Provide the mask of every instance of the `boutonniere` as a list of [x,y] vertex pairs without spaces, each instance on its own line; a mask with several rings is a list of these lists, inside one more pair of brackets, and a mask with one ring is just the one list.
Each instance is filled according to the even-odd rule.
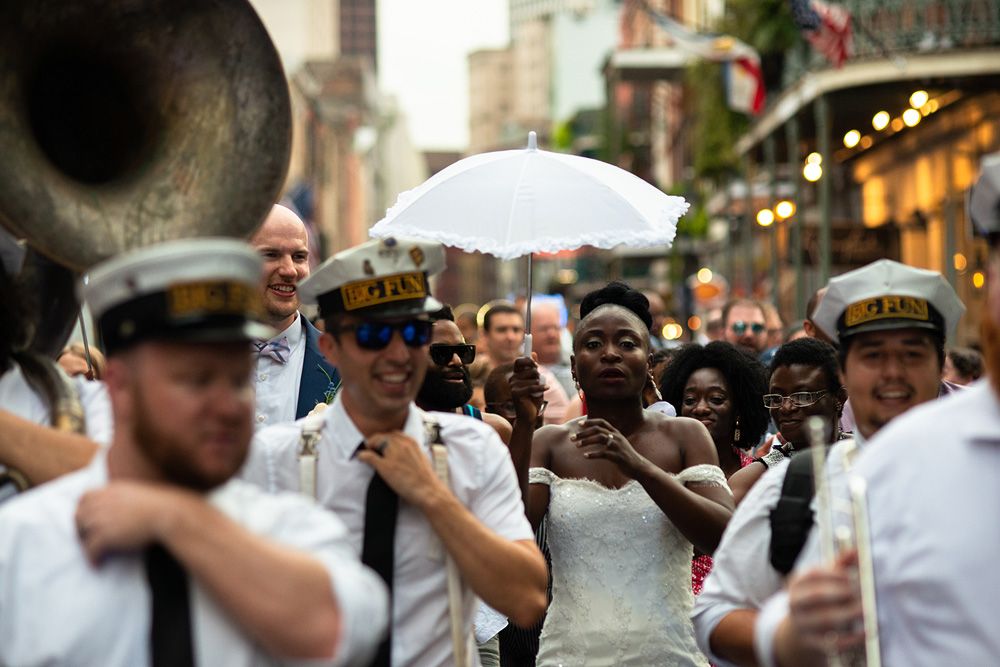
[[340,381],[334,381],[332,377],[323,366],[318,364],[317,368],[325,375],[328,380],[328,384],[323,394],[323,402],[327,404],[331,404],[340,388]]

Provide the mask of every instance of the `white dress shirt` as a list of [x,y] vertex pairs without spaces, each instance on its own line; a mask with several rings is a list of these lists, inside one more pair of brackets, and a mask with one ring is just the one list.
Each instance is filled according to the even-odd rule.
[[[45,426],[51,426],[51,414],[47,401],[37,394],[34,389],[27,381],[19,365],[12,361],[12,367],[0,377],[0,408],[31,422]],[[105,385],[98,381],[88,381],[80,375],[70,379],[76,389],[84,415],[86,435],[101,445],[109,445],[112,435],[113,425],[110,401]],[[8,485],[0,489],[0,503],[16,494],[13,486]],[[0,471],[5,471],[6,467],[0,463]]]
[[[397,666],[440,667],[454,663],[450,632],[444,550],[423,512],[401,500],[395,538],[392,625],[392,664]],[[469,509],[483,525],[507,540],[534,540],[534,535],[525,517],[517,480],[508,450],[491,427],[478,420],[456,414],[434,413],[447,447],[451,487],[459,501]],[[319,503],[337,514],[346,525],[354,552],[360,556],[364,529],[366,491],[375,471],[353,456],[363,437],[345,410],[340,393],[324,414],[324,425],[318,451],[316,488]],[[301,424],[295,423],[265,429],[255,436],[250,457],[241,476],[270,490],[300,490],[297,456]],[[425,441],[422,413],[412,402],[403,432],[420,443]],[[466,637],[471,635],[476,598],[466,586],[463,607]],[[478,665],[478,655],[472,651],[473,663]]]
[[[1000,589],[1000,436],[1000,402],[985,379],[962,391],[913,408],[881,429],[858,458],[851,472],[867,481],[867,497],[883,665],[996,665],[1000,650],[996,619]],[[756,629],[759,656],[772,665],[774,632],[788,611],[787,594],[769,600]],[[811,539],[796,568],[820,562],[818,543]],[[849,495],[843,478],[831,487],[835,500],[844,503]]]
[[[0,408],[34,423],[51,427],[51,418],[49,406],[27,381],[19,365],[12,360],[12,367],[0,377]],[[111,439],[112,423],[110,401],[104,384],[99,381],[89,381],[81,376],[69,378],[77,392],[84,414],[87,436],[103,445],[109,444]]]
[[301,321],[301,317],[297,314],[292,324],[270,340],[279,340],[285,336],[290,349],[285,365],[266,355],[260,355],[255,351],[251,352],[257,357],[254,378],[256,395],[255,406],[255,428],[259,429],[271,425],[295,421],[306,345],[306,338]]
[[[89,563],[81,547],[73,518],[82,493],[107,484],[107,458],[100,453],[88,467],[22,494],[0,507],[0,664],[27,667],[39,665],[93,665],[131,667],[149,664],[150,596],[141,554],[126,553],[108,557],[96,568]],[[309,553],[325,565],[341,612],[342,634],[336,665],[370,656],[385,627],[387,618],[385,587],[374,573],[361,566],[346,539],[345,528],[336,518],[295,494],[269,495],[242,481],[232,480],[209,495],[211,504],[250,531]],[[296,664],[269,656],[229,618],[197,580],[191,577],[192,636],[196,665],[228,666]]]
[[781,590],[785,577],[770,564],[770,545],[771,539],[770,516],[780,497],[789,459],[785,459],[774,465],[756,482],[735,511],[713,556],[712,570],[705,580],[702,594],[696,597],[692,617],[698,646],[717,666],[727,667],[731,664],[710,651],[710,635],[726,615],[740,609],[758,609],[773,594]]

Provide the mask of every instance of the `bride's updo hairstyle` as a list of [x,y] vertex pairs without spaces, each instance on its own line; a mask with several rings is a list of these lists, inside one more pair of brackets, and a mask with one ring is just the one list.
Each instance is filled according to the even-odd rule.
[[589,293],[582,300],[580,306],[580,315],[581,321],[597,308],[604,305],[615,305],[623,307],[636,315],[645,326],[648,332],[652,328],[652,317],[650,313],[648,299],[640,292],[632,288],[626,283],[619,281],[612,281],[604,287]]

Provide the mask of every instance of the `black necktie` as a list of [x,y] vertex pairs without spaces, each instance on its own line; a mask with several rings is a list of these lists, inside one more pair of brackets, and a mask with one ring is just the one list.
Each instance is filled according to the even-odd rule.
[[389,590],[389,630],[386,637],[380,645],[371,666],[376,667],[390,667],[393,598],[394,540],[399,500],[398,496],[376,472],[369,485],[366,497],[365,522],[361,562],[373,569],[385,582]]
[[190,609],[187,576],[185,570],[169,552],[159,544],[153,544],[144,552],[144,563],[151,592],[152,608],[150,632],[150,654],[152,667],[194,667]]

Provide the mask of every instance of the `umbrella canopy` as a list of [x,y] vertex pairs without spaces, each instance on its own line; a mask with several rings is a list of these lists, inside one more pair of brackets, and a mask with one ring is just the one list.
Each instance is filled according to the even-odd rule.
[[537,149],[534,131],[530,133],[528,148],[477,154],[452,164],[416,188],[399,195],[396,203],[370,231],[373,237],[408,236],[432,240],[467,251],[485,252],[503,259],[511,259],[535,252],[552,252],[575,249],[585,245],[606,249],[621,245],[640,247],[672,243],[678,218],[688,210],[688,204],[683,198],[666,194],[631,173],[598,160]]

